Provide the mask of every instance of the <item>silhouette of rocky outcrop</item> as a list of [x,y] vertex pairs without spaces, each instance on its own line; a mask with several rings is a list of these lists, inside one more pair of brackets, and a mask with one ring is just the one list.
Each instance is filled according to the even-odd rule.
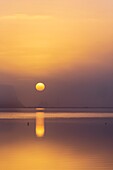
[[23,107],[23,106],[19,100],[16,94],[14,87],[9,85],[0,85],[0,108],[18,108]]

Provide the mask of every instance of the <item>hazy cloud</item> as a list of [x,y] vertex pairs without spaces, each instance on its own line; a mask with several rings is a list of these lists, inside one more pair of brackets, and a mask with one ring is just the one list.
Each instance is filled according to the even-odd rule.
[[50,19],[53,17],[49,15],[35,15],[21,14],[14,14],[12,15],[0,16],[0,20],[18,20],[16,19],[23,20],[43,20]]

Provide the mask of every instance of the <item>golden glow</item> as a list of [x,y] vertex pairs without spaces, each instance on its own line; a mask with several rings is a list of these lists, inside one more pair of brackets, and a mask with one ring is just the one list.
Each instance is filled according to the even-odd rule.
[[36,114],[36,133],[37,137],[43,137],[45,132],[44,121],[44,113],[43,112],[39,112],[37,113]]
[[[7,170],[5,169],[12,170],[29,170],[33,169],[40,170],[62,170],[66,169],[75,170],[75,169],[79,170],[78,166],[79,168],[80,166],[80,170],[82,170],[86,169],[90,170],[91,165],[89,161],[88,162],[88,158],[87,154],[85,155],[81,155],[78,153],[74,153],[72,149],[67,149],[67,147],[63,144],[59,144],[46,141],[45,143],[41,142],[37,144],[37,140],[36,142],[28,141],[23,141],[21,145],[21,143],[17,143],[14,145],[10,145],[12,144],[0,148],[1,150],[0,159],[2,160],[0,166],[1,170]],[[64,154],[67,153],[68,151],[68,154]]]
[[36,90],[39,91],[43,91],[45,88],[45,84],[43,83],[37,83],[36,86]]
[[[83,66],[86,63],[91,64],[89,61],[95,62],[106,63],[106,58],[102,55],[102,60],[95,57],[96,55],[88,55],[91,49],[92,51],[96,49],[98,54],[99,48],[105,46],[107,50],[111,44],[112,47],[113,35],[113,2],[106,3],[101,0],[96,1],[83,0],[83,4],[82,2],[77,0],[73,0],[51,1],[49,3],[45,0],[41,1],[32,0],[32,4],[30,0],[20,1],[13,1],[13,6],[10,0],[6,2],[2,0],[0,3],[0,71],[6,71],[10,73],[17,74],[25,76],[50,75],[56,73],[56,71],[61,72],[61,70],[66,70],[71,68],[80,69],[79,65]],[[17,11],[21,11],[20,13]]]

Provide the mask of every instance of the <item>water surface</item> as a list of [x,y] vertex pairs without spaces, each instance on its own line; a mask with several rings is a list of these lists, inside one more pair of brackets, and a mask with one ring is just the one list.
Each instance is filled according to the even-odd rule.
[[63,112],[55,111],[47,112],[43,109],[41,110],[31,111],[31,110],[23,112],[24,111],[16,111],[14,110],[9,112],[5,110],[0,112],[0,169],[3,170],[41,170],[90,170],[113,170],[113,112],[106,113],[98,112],[85,112]]

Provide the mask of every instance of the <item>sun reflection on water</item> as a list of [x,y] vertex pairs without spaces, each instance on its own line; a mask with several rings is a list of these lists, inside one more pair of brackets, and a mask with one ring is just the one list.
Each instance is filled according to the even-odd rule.
[[37,112],[36,115],[36,136],[39,137],[43,137],[45,133],[44,119],[44,112]]

